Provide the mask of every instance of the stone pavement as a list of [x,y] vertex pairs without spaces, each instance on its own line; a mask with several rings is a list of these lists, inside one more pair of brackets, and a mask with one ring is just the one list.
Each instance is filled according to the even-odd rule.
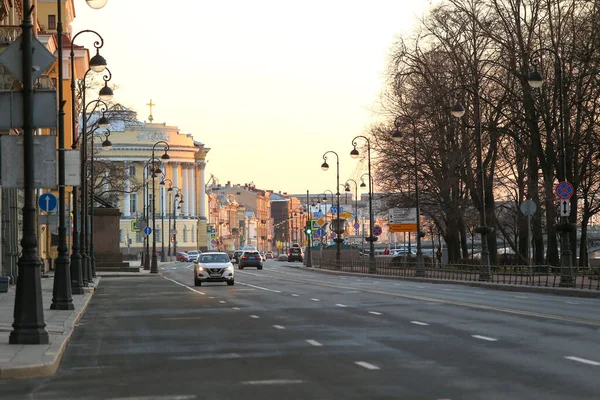
[[52,299],[53,276],[41,279],[44,316],[47,331],[49,335],[49,345],[17,345],[9,344],[9,337],[14,319],[14,302],[16,286],[11,284],[7,293],[0,293],[0,379],[16,379],[29,378],[52,375],[58,367],[64,351],[73,331],[75,325],[83,314],[101,278],[97,277],[85,290],[84,295],[72,295],[74,310],[50,310]]
[[[86,288],[84,295],[72,295],[74,310],[50,310],[52,300],[53,274],[41,279],[44,316],[47,331],[49,335],[49,345],[9,345],[9,337],[14,319],[14,302],[16,286],[11,284],[7,293],[0,293],[0,379],[23,379],[53,375],[59,367],[64,352],[77,323],[84,313],[96,288],[103,277],[136,277],[161,276],[161,274],[150,274],[150,271],[140,268],[140,272],[98,272],[93,284]],[[131,266],[139,266],[139,261],[132,261]],[[159,267],[168,263],[159,262]]]

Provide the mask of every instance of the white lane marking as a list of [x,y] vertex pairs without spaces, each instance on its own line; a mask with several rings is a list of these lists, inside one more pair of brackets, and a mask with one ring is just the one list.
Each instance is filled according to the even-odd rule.
[[237,283],[239,284],[255,288],[262,290],[268,291],[276,293],[281,293],[281,291],[270,289],[258,286],[253,285],[240,282]]
[[250,385],[268,385],[287,384],[296,384],[303,383],[303,381],[301,380],[292,380],[280,379],[277,379],[273,380],[266,380],[246,381],[240,382],[241,384]]
[[220,301],[218,302],[224,304],[227,302],[225,301]]
[[484,336],[478,335],[470,335],[474,338],[482,340],[494,342],[499,340],[498,339]]
[[377,370],[381,369],[377,366],[363,361],[357,361],[354,363],[360,366],[369,370]]
[[202,295],[206,295],[205,294],[204,292],[201,292],[188,286],[170,278],[163,276],[164,279],[171,281],[176,284],[185,288],[189,290],[197,293]]
[[411,321],[409,322],[416,325],[427,326],[430,324],[418,321]]
[[216,297],[209,297],[209,299],[214,299]]
[[322,346],[323,346],[322,344],[317,341],[310,339],[312,340],[306,340],[306,342],[312,345],[317,347]]
[[570,360],[579,362],[590,365],[596,366],[600,366],[600,362],[598,362],[586,359],[573,356],[566,356],[565,358]]
[[259,316],[255,315],[250,315],[250,317],[256,319],[261,318]]
[[236,310],[240,310],[240,308],[238,307],[234,307],[231,309]]
[[291,294],[291,296],[297,297],[300,295],[296,294]]
[[369,311],[370,314],[379,315],[383,315],[381,313],[373,311]]
[[342,304],[336,304],[336,306],[341,307],[348,307],[346,305]]
[[525,296],[517,296],[519,295],[515,296],[515,298],[523,299],[527,299],[529,297]]
[[315,298],[311,298],[312,301],[317,301],[317,302],[321,300]]
[[286,328],[285,327],[280,325],[273,325],[274,328],[282,330]]
[[568,301],[564,302],[567,304],[576,305],[581,304],[578,302]]
[[191,270],[194,268],[192,266],[188,266],[187,268],[186,266],[186,269]]

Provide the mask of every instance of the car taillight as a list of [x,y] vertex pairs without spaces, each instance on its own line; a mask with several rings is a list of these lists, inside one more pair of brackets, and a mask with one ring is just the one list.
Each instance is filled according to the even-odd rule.
[[245,259],[249,258],[247,257],[249,256],[243,256],[240,258]]

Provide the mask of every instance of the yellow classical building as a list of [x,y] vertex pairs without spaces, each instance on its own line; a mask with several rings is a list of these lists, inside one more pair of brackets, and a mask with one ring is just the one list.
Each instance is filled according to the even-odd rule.
[[[144,227],[149,226],[156,238],[157,255],[174,256],[176,251],[206,250],[208,241],[205,184],[205,158],[210,149],[189,134],[181,134],[178,128],[161,123],[150,123],[138,121],[135,112],[119,105],[110,108],[106,115],[110,119],[109,137],[112,147],[110,151],[102,151],[101,140],[95,141],[94,152],[99,165],[111,165],[95,172],[101,176],[96,180],[102,182],[102,174],[124,172],[120,188],[106,188],[106,191],[117,192],[117,200],[112,203],[121,210],[120,233],[120,245],[122,253],[129,258],[141,255],[147,242],[152,249],[152,235],[144,234]],[[169,159],[163,159],[166,149]],[[103,135],[104,130],[98,129],[99,135]],[[110,185],[115,185],[114,179]]]

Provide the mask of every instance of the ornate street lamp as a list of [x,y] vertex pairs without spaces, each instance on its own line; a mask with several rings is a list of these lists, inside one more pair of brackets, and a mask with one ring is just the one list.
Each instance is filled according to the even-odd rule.
[[369,230],[370,234],[366,239],[369,243],[369,259],[370,263],[369,268],[369,273],[376,273],[375,256],[374,242],[377,241],[377,237],[373,234],[374,222],[374,218],[372,205],[373,189],[372,184],[373,180],[371,170],[371,156],[370,149],[371,151],[370,141],[367,137],[360,135],[352,139],[353,150],[350,153],[352,158],[359,158],[359,152],[356,147],[357,145],[356,139],[360,138],[365,139],[367,146],[368,171],[369,179],[369,186],[368,190],[369,196]]
[[[417,233],[417,244],[416,267],[415,276],[420,277],[425,277],[425,267],[421,244],[421,238],[426,235],[421,231],[420,216],[420,201],[418,179],[417,150],[417,134],[416,129],[413,132],[413,147],[414,167],[415,189],[416,211]],[[402,141],[403,137],[402,133],[399,131],[400,123],[399,118],[394,121],[395,130],[391,138],[396,142]]]
[[[481,226],[476,228],[476,232],[481,233],[481,244],[482,248],[481,257],[481,263],[479,281],[488,281],[492,279],[490,262],[487,238],[487,234],[492,232],[491,228],[487,227],[486,222],[486,207],[485,174],[482,158],[481,120],[480,97],[478,90],[474,90],[467,86],[461,87],[471,93],[475,96],[475,101],[474,105],[475,111],[475,132],[477,148],[477,167],[479,171],[481,183]],[[459,118],[463,117],[465,113],[465,109],[458,101],[451,109],[452,116]]]
[[357,182],[353,179],[348,179],[345,184],[345,192],[350,192],[351,190],[349,182],[353,182],[355,187],[355,204],[354,221],[355,235],[359,235],[358,212],[358,186]]
[[[165,255],[164,242],[164,220],[165,208],[164,195],[163,197],[163,201],[161,201],[161,248],[161,263],[166,261]],[[159,185],[164,187],[167,181],[169,182],[169,186],[167,190],[169,194],[173,191],[172,182],[170,179],[165,179],[163,173],[163,178]],[[169,222],[168,231],[168,235],[170,235],[170,220]],[[170,245],[169,250],[170,252]],[[170,199],[169,202],[170,205]]]
[[[156,252],[156,245],[155,214],[155,180],[157,173],[161,173],[155,170],[152,176],[152,218],[153,224],[152,228],[153,244],[153,248],[151,266],[150,273],[158,273],[157,257]],[[169,147],[168,142],[160,140],[153,144],[152,151],[152,159],[155,159],[155,150],[157,145],[164,144],[164,153],[161,157],[162,160],[167,160],[171,158],[168,153]]]
[[[340,248],[343,241],[342,235],[343,231],[340,223],[339,198],[340,193],[339,192],[339,157],[337,153],[333,151],[328,151],[323,154],[323,159],[324,161],[321,166],[322,170],[326,171],[330,168],[327,162],[327,154],[331,153],[335,155],[337,160],[336,167],[336,185],[337,191],[336,195],[337,213],[337,218],[334,231],[336,234],[334,241],[336,244],[336,263],[340,261],[341,257],[341,250]],[[308,193],[307,198],[308,200]]]
[[[560,149],[560,169],[557,168],[557,180],[567,182],[567,169],[565,157],[565,125],[569,123],[566,120],[565,103],[564,99],[565,95],[562,77],[563,75],[563,65],[562,60],[558,53],[552,48],[539,48],[531,54],[530,61],[534,67],[534,71],[528,76],[528,84],[533,88],[541,88],[543,84],[543,77],[537,68],[540,62],[540,58],[537,54],[545,51],[554,55],[556,64],[556,76],[559,93],[559,106],[560,112],[559,127]],[[561,269],[560,287],[572,287],[575,283],[573,275],[572,262],[572,256],[570,246],[570,233],[575,229],[574,225],[569,222],[569,217],[565,215],[561,215],[561,222],[556,226],[561,235],[561,259],[560,263]]]

